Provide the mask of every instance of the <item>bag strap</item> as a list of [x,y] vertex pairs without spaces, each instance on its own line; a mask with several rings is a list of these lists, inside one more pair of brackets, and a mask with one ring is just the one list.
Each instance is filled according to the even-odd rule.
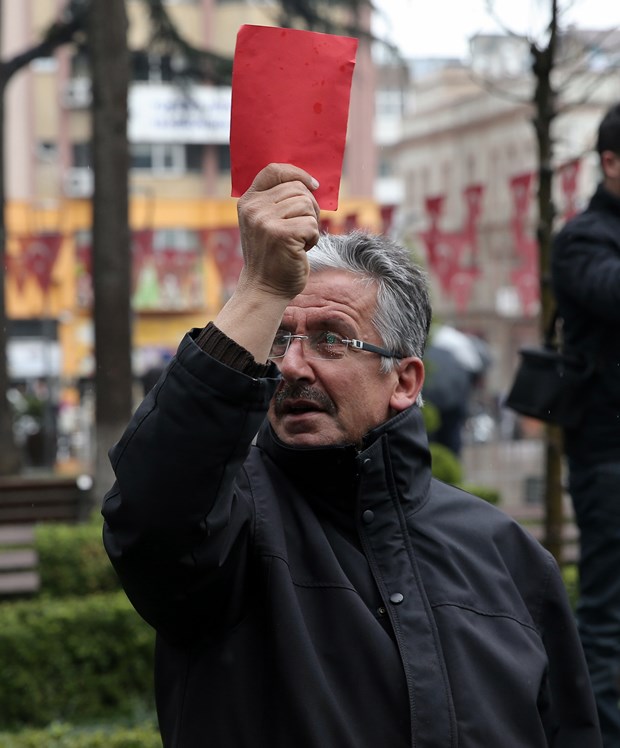
[[[563,346],[557,336],[557,331],[556,327],[558,320],[562,319],[556,305],[549,321],[544,337],[544,347],[548,349],[558,351],[563,350]],[[603,340],[599,342],[597,353],[593,360],[589,364],[593,370],[600,371],[603,367],[602,351],[603,349]]]

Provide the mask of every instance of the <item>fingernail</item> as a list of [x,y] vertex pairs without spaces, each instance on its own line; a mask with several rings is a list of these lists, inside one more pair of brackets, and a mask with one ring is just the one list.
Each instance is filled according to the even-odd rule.
[[311,187],[314,189],[316,189],[320,186],[318,181],[313,177],[311,179]]

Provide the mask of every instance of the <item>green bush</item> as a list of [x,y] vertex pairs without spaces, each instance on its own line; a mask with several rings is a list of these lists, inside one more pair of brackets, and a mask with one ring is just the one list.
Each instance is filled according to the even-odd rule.
[[462,467],[456,455],[448,448],[435,442],[429,444],[432,460],[432,472],[433,476],[442,481],[454,485],[460,484],[462,480]]
[[44,599],[3,603],[0,607],[0,725],[3,729],[12,729],[23,725],[36,726],[46,725],[55,720],[76,722],[134,713],[140,706],[151,709],[153,705],[152,682],[154,633],[132,608],[123,592],[90,595],[86,599],[68,598],[62,600]]
[[497,489],[489,487],[466,483],[462,484],[463,473],[461,464],[458,458],[449,448],[435,442],[430,442],[429,446],[432,458],[432,473],[435,478],[449,484],[457,486],[470,493],[483,499],[492,504],[496,505],[500,503],[501,496]]
[[421,410],[427,433],[432,434],[440,427],[441,420],[438,408],[426,399]]
[[562,574],[564,582],[572,608],[575,611],[579,595],[579,581],[578,568],[576,564],[567,564],[562,567]]
[[494,505],[499,505],[501,497],[500,493],[497,489],[485,486],[481,486],[476,484],[464,483],[460,487],[467,492],[479,497]]
[[0,733],[0,748],[162,748],[162,742],[158,731],[155,725],[150,723],[133,727],[114,727],[82,729],[63,723],[55,723],[44,729],[29,729],[14,733]]
[[47,523],[36,526],[35,545],[39,559],[39,572],[41,583],[41,594],[52,597],[61,597],[119,590],[121,585],[103,547],[102,536],[102,519],[100,515],[88,523],[74,525]]

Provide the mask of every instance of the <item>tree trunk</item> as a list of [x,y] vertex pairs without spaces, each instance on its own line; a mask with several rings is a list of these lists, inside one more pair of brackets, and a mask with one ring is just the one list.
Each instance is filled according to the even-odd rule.
[[[4,68],[0,63],[0,475],[11,475],[19,472],[21,461],[18,449],[15,444],[12,425],[13,419],[7,395],[9,384],[7,353],[7,344],[8,340],[5,289],[6,247],[6,213],[4,147],[5,127],[5,115],[4,100],[6,89],[6,80]],[[1,20],[2,7],[0,3],[0,18]]]
[[127,134],[127,103],[129,72],[129,54],[127,44],[127,20],[124,0],[92,0],[88,25],[88,33],[91,56],[93,101],[92,106],[94,182],[92,247],[93,253],[96,419],[95,472],[94,494],[99,500],[112,483],[113,475],[107,457],[108,450],[120,436],[131,415],[132,406],[131,329],[131,258],[128,213],[128,178],[129,160]]
[[[7,80],[7,71],[4,64],[0,62],[0,475],[9,475],[19,472],[21,462],[19,453],[14,440],[12,415],[7,395],[9,384],[7,352],[7,343],[8,339],[5,291],[6,246],[7,231],[6,224],[5,166],[4,159],[5,121],[5,109],[4,104]],[[2,33],[3,2],[0,0],[0,42]]]
[[[540,295],[541,299],[540,334],[543,339],[555,309],[555,301],[551,284],[550,268],[553,227],[555,212],[552,195],[553,167],[553,142],[551,132],[552,125],[557,113],[557,95],[553,87],[552,74],[556,61],[558,22],[558,11],[557,0],[551,0],[551,18],[549,26],[549,38],[546,48],[540,49],[532,45],[533,63],[532,67],[535,79],[534,108],[534,124],[538,149],[539,172],[538,177],[538,219],[537,236],[539,252]],[[545,450],[545,533],[544,544],[560,564],[562,559],[563,497],[562,478],[562,435],[559,427],[547,425],[544,432]]]

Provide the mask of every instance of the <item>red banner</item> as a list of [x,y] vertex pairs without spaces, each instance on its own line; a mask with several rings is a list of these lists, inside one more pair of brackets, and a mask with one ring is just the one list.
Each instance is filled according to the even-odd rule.
[[532,199],[532,190],[535,176],[533,172],[529,172],[512,177],[509,182],[513,203],[513,213],[511,221],[511,229],[513,236],[513,242],[519,265],[511,273],[511,280],[517,291],[524,314],[530,316],[536,314],[538,308],[540,295],[539,288],[538,256],[536,239],[527,232],[527,218]]
[[463,192],[463,200],[465,204],[465,218],[463,226],[459,231],[445,232],[439,226],[445,202],[445,194],[426,198],[425,203],[429,226],[420,236],[426,246],[428,264],[431,270],[437,277],[444,293],[452,299],[458,311],[465,311],[469,305],[475,281],[479,276],[477,264],[478,247],[477,234],[478,224],[482,209],[483,186],[478,184],[467,185]]
[[45,232],[47,233],[32,234],[20,237],[21,251],[23,262],[28,273],[34,277],[44,293],[48,292],[51,285],[53,268],[57,258],[64,237],[58,232]]
[[207,255],[212,257],[220,275],[223,287],[223,302],[230,298],[236,286],[243,264],[243,259],[240,240],[240,232],[238,227],[228,227],[222,228],[206,229],[202,231],[202,243]]
[[577,213],[577,184],[581,166],[581,159],[575,159],[562,165],[559,169],[560,187],[564,203],[564,208],[562,216],[564,221],[567,221]]
[[140,281],[147,268],[154,265],[153,252],[153,245],[154,231],[150,228],[131,231],[132,272],[132,293],[135,293]]
[[389,235],[392,229],[395,210],[396,206],[392,205],[385,205],[380,207],[381,225],[381,234]]

